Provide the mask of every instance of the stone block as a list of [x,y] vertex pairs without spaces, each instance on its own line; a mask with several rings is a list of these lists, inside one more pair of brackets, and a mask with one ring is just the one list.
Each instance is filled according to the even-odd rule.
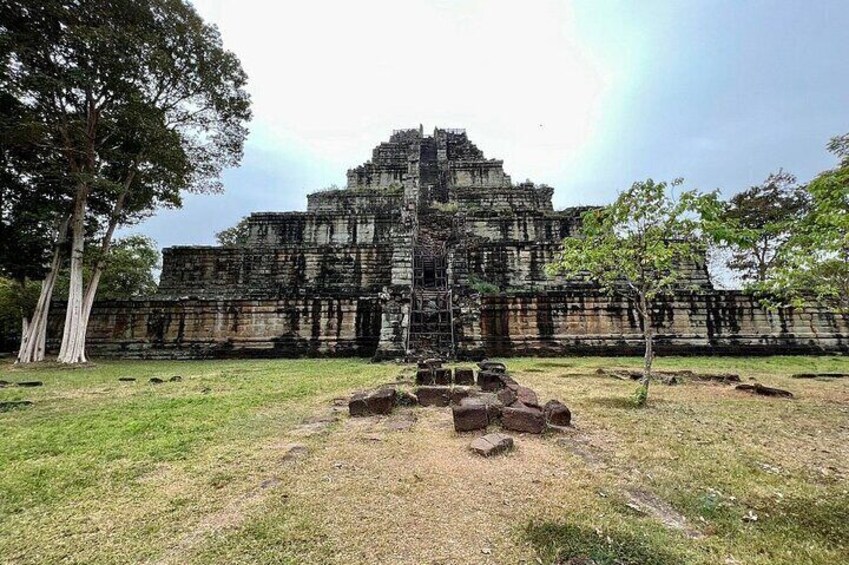
[[432,385],[435,383],[433,370],[429,368],[421,368],[417,370],[416,375],[415,381],[417,385]]
[[488,416],[490,424],[497,423],[500,419],[503,406],[494,393],[478,393],[480,394],[471,395],[461,400],[460,405],[467,406],[471,405],[486,406]]
[[537,393],[531,389],[527,387],[523,386],[518,386],[515,391],[516,396],[518,401],[527,406],[539,407],[539,401]]
[[463,399],[469,397],[472,391],[469,387],[459,386],[454,386],[451,390],[450,401],[452,405],[459,405]]
[[416,395],[421,406],[432,406],[445,407],[449,405],[451,396],[451,391],[450,387],[442,386],[421,386],[416,389]]
[[350,416],[359,417],[373,415],[381,415],[390,414],[395,406],[397,394],[395,389],[390,387],[386,387],[370,393],[357,393],[352,396],[348,403],[349,411]]
[[482,429],[486,428],[489,422],[486,405],[461,405],[452,407],[452,412],[454,427],[456,432],[464,432]]
[[370,415],[366,402],[367,394],[365,393],[355,393],[348,402],[349,415],[353,417],[361,417]]
[[452,385],[452,370],[449,368],[433,368],[434,380],[435,385]]
[[470,385],[470,386],[475,384],[475,377],[474,370],[470,368],[456,368],[454,371],[454,383],[458,385]]
[[500,433],[493,433],[474,439],[470,445],[470,449],[474,452],[485,457],[497,455],[512,450],[514,443],[513,438],[508,435]]
[[518,404],[510,407],[504,407],[501,411],[501,416],[502,426],[506,429],[518,432],[540,434],[545,430],[546,424],[544,415],[541,409]]
[[395,406],[396,392],[395,388],[386,387],[378,390],[370,394],[366,397],[366,404],[368,409],[371,414],[382,415],[390,414]]
[[502,377],[505,375],[489,371],[483,370],[478,373],[478,385],[483,391],[490,392],[498,391],[505,387],[505,383]]
[[438,358],[429,358],[431,359],[426,359],[418,362],[418,368],[423,369],[430,369],[441,368],[443,361]]
[[509,388],[505,388],[497,392],[497,397],[500,402],[505,406],[509,406],[516,402],[518,398],[516,392]]
[[490,361],[485,360],[478,363],[478,365],[482,371],[487,371],[501,373],[506,373],[507,369],[505,364],[500,362]]
[[553,426],[564,427],[569,426],[571,422],[571,413],[568,407],[556,400],[550,400],[545,405],[543,409],[545,419],[548,424]]

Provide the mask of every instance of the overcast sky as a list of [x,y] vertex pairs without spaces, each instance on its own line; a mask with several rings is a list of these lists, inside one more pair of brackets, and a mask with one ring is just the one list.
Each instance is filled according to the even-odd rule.
[[555,186],[555,207],[607,202],[636,179],[684,177],[690,186],[732,194],[783,168],[806,179],[835,163],[824,147],[831,136],[849,131],[849,7],[847,0],[727,1],[577,1],[573,2],[352,1],[195,0],[199,14],[219,27],[226,47],[237,54],[249,76],[254,115],[242,165],[224,175],[226,193],[216,196],[187,196],[182,210],[162,211],[133,230],[151,235],[161,246],[214,243],[214,234],[255,210],[304,210],[307,193],[335,184],[344,187],[346,170],[369,159],[371,149],[397,128],[463,128],[487,157],[503,159],[515,183],[527,179]]

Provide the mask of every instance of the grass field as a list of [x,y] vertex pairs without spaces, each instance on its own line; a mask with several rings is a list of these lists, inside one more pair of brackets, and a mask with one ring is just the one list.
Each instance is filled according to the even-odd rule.
[[[671,358],[658,360],[658,367],[732,372],[794,392],[795,400],[755,397],[718,384],[653,385],[647,409],[632,408],[628,403],[634,384],[595,374],[596,367],[639,367],[640,359],[575,358],[507,360],[515,377],[547,398],[559,398],[573,410],[574,429],[565,434],[516,435],[517,449],[510,455],[484,460],[466,451],[472,436],[454,433],[448,408],[399,409],[393,417],[352,419],[332,401],[361,389],[413,376],[411,367],[354,360],[155,362],[100,362],[94,367],[73,370],[50,367],[26,370],[0,365],[0,380],[41,380],[41,388],[0,387],[0,402],[29,399],[34,405],[0,412],[0,563],[564,563],[572,556],[592,557],[596,563],[802,564],[849,563],[849,379],[791,380],[790,373],[815,371],[849,373],[849,358],[775,357],[770,358]],[[182,375],[182,381],[153,385],[148,378]],[[124,375],[138,378],[136,382],[118,382]]]

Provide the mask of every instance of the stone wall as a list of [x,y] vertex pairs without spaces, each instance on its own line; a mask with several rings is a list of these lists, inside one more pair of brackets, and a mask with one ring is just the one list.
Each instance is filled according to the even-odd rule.
[[182,297],[225,296],[240,297],[273,297],[312,292],[316,289],[368,289],[376,292],[392,281],[392,246],[380,244],[357,244],[353,245],[283,245],[271,248],[173,247],[163,250],[163,267],[159,289],[159,296]]
[[388,241],[395,226],[400,225],[400,213],[368,214],[353,214],[348,211],[342,212],[327,212],[307,213],[299,212],[277,213],[268,212],[252,214],[249,218],[249,247],[273,247],[289,244],[379,244]]
[[[736,291],[712,291],[707,293],[681,293],[654,311],[653,320],[657,333],[656,341],[658,354],[741,354],[752,355],[837,352],[849,353],[849,316],[835,314],[826,309],[813,306],[803,309],[788,308],[772,312],[765,309],[751,296]],[[582,291],[539,294],[502,295],[482,297],[480,312],[480,343],[470,341],[464,345],[472,351],[481,351],[490,356],[592,354],[609,355],[642,354],[644,346],[639,317],[632,303],[595,292]]]
[[536,211],[553,211],[551,200],[553,190],[549,187],[519,187],[508,188],[489,188],[485,189],[469,187],[455,187],[450,190],[450,201],[456,203],[459,210],[470,214],[479,211],[507,211],[511,212],[531,210]]
[[[221,299],[104,301],[95,303],[88,332],[88,350],[96,356],[118,356],[130,358],[285,357],[310,356],[373,356],[380,338],[382,311],[381,300],[376,296],[315,296],[270,300]],[[57,336],[63,313],[56,309],[52,314],[53,336]]]

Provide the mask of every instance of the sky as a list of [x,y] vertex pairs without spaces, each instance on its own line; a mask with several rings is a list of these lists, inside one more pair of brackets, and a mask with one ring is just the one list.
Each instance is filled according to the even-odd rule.
[[238,55],[248,76],[254,115],[241,166],[225,171],[223,195],[187,195],[180,210],[163,210],[130,231],[148,234],[161,246],[213,244],[217,233],[253,211],[305,210],[306,194],[333,185],[344,186],[346,170],[369,159],[373,146],[387,139],[394,128],[463,128],[487,157],[501,159],[515,183],[528,179],[555,187],[554,207],[607,203],[636,180],[684,178],[688,187],[720,191],[727,196],[758,183],[780,167],[806,180],[836,163],[824,148],[830,137],[849,131],[849,4],[846,0],[776,1],[737,0],[603,1],[382,1],[194,0],[200,15],[220,29],[225,46]]

